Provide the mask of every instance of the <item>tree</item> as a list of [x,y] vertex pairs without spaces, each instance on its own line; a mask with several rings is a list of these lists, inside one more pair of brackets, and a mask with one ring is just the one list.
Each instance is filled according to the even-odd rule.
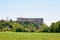
[[56,23],[52,23],[50,27],[50,32],[55,32],[56,28]]
[[50,32],[49,29],[49,28],[44,22],[42,26],[41,24],[40,31],[41,32]]
[[11,22],[14,20],[10,19],[10,23]]
[[16,30],[14,31],[18,32],[22,32],[22,28],[16,28]]
[[2,31],[3,27],[4,26],[0,24],[0,31]]
[[60,33],[60,21],[58,21],[57,23],[56,21],[56,26],[57,24],[56,28],[56,32],[59,33]]

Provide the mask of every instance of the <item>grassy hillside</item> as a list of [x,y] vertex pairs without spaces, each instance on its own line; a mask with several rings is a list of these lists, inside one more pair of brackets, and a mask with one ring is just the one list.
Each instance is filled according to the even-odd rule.
[[0,32],[0,40],[59,40],[60,38],[60,33],[23,33],[11,32]]

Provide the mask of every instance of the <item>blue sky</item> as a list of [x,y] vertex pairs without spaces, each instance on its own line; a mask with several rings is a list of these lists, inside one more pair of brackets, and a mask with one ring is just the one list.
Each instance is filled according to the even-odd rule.
[[60,0],[0,0],[0,19],[6,19],[8,17],[10,19],[16,20],[17,17],[21,17],[34,18],[44,18],[44,23],[48,24],[49,26],[51,22],[55,22],[60,20]]

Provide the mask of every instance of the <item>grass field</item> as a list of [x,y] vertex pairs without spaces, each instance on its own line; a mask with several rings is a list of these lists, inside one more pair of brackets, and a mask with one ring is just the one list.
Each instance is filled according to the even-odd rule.
[[10,32],[0,32],[0,40],[59,40],[60,38],[60,33],[22,33]]

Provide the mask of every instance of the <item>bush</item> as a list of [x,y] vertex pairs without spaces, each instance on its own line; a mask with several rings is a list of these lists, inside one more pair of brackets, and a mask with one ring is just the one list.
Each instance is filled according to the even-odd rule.
[[22,29],[21,28],[17,28],[16,31],[17,32],[22,32]]

